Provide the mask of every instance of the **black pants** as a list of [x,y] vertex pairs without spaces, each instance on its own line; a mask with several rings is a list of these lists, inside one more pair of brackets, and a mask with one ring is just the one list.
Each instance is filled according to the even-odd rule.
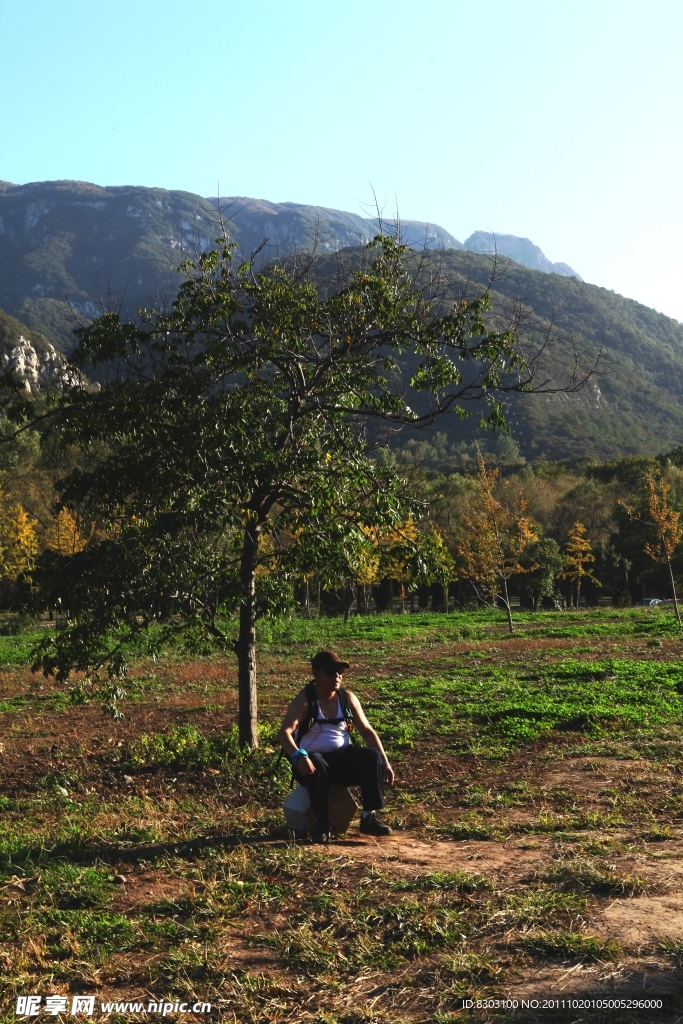
[[360,786],[363,811],[377,810],[384,806],[383,792],[384,772],[384,763],[379,751],[373,748],[350,746],[323,753],[315,752],[309,755],[316,768],[313,774],[303,775],[298,771],[297,764],[293,765],[293,772],[295,780],[307,789],[317,824],[324,827],[328,824],[328,805],[330,785]]

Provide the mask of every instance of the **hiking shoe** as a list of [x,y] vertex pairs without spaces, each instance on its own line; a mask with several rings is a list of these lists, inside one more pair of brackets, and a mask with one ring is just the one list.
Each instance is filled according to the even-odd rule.
[[361,817],[360,830],[362,834],[378,837],[383,837],[392,834],[392,830],[390,826],[378,820],[375,814],[372,813],[364,817]]
[[311,836],[312,842],[318,844],[326,844],[330,842],[331,834],[330,823],[321,823],[316,821],[315,827],[312,831]]

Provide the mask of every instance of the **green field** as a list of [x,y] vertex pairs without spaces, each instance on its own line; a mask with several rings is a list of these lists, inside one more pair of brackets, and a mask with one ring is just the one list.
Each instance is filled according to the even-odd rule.
[[[490,612],[267,621],[259,629],[259,664],[262,746],[252,754],[239,751],[234,731],[236,674],[233,659],[168,650],[158,663],[136,661],[119,702],[124,717],[114,722],[79,686],[57,688],[25,668],[37,633],[0,637],[0,727],[2,750],[0,841],[2,1020],[13,1021],[16,995],[96,995],[98,1002],[211,1002],[211,1020],[332,1024],[513,1020],[680,1020],[683,947],[683,905],[677,896],[683,871],[683,639],[671,615],[651,609],[517,615],[516,632],[509,636],[502,614]],[[290,787],[288,762],[278,761],[273,739],[285,704],[307,678],[307,661],[317,648],[332,646],[353,664],[345,684],[357,693],[382,737],[398,775],[385,815],[395,832],[389,841],[368,841],[353,828],[327,849],[293,841],[279,808]],[[663,998],[664,1009],[533,1009],[530,1000]],[[112,1021],[154,1017],[112,1008],[104,1015]],[[513,1009],[476,1008],[477,1000],[516,1000]]]

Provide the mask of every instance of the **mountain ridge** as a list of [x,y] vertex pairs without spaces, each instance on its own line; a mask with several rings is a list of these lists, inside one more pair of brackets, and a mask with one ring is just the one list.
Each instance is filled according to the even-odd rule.
[[582,277],[568,265],[562,262],[554,263],[549,260],[538,246],[525,237],[506,234],[499,234],[479,230],[475,232],[467,238],[463,246],[465,250],[491,255],[500,255],[510,258],[521,265],[547,273],[555,273],[561,276],[576,277],[579,281],[583,281]]
[[[488,290],[493,302],[492,326],[504,325],[515,308],[523,309],[525,338],[549,332],[550,341],[542,358],[542,372],[567,379],[576,347],[581,371],[590,370],[602,345],[599,367],[578,395],[514,396],[507,405],[514,437],[526,459],[606,458],[636,453],[656,454],[683,442],[683,325],[643,305],[572,276],[528,268],[513,261],[467,250],[452,235],[438,240],[436,228],[423,222],[403,222],[402,228],[416,233],[416,248],[428,230],[433,247],[425,252],[471,296]],[[140,307],[169,302],[180,279],[174,269],[184,256],[213,245],[221,229],[217,198],[212,201],[187,192],[66,181],[0,188],[0,307],[17,320],[27,342],[32,331],[66,352],[73,344],[74,315],[90,319],[112,303],[132,318]],[[226,223],[239,251],[249,254],[270,233],[265,259],[288,247],[310,248],[311,239],[317,239],[320,265],[328,264],[330,275],[339,259],[351,259],[377,228],[374,219],[300,204],[280,204],[244,198],[220,200]],[[475,435],[478,415],[461,424],[453,417],[439,426],[455,444]],[[528,257],[539,259],[537,246]]]
[[[440,252],[436,272],[452,282],[452,292],[467,299],[487,291],[493,307],[488,317],[490,328],[501,331],[517,320],[522,349],[536,352],[536,382],[549,381],[545,393],[508,395],[503,401],[513,436],[522,456],[529,460],[606,459],[640,454],[654,456],[683,443],[683,324],[642,304],[572,277],[538,272],[514,263],[467,251]],[[478,422],[486,407],[472,402],[471,418],[462,420],[455,416],[440,418],[431,430],[418,432],[424,437],[442,431],[451,445],[470,443],[481,435]],[[562,389],[575,377],[584,387],[571,395]]]
[[[315,248],[322,254],[365,243],[380,230],[379,218],[299,203],[279,203],[246,197],[205,198],[186,191],[134,186],[104,186],[66,179],[53,182],[0,183],[0,306],[67,349],[70,343],[69,305],[80,316],[91,317],[100,309],[100,299],[119,298],[130,313],[155,300],[178,282],[174,270],[184,253],[212,246],[221,231],[221,214],[240,255],[247,257],[269,239],[259,258],[271,259],[285,248]],[[413,247],[463,250],[463,244],[442,227],[423,221],[398,221],[401,238]],[[528,250],[538,270],[556,267],[531,243],[517,247],[520,260]],[[504,246],[528,241],[501,235],[500,254],[509,255]],[[387,218],[383,226],[395,231],[397,223]]]
[[[355,244],[366,244],[380,231],[382,221],[376,217],[367,217],[331,208],[290,202],[276,203],[272,201],[247,197],[234,196],[222,198],[210,197],[206,200],[227,216],[227,223],[240,227],[254,217],[267,217],[261,223],[275,233],[276,240],[273,244],[304,246],[312,242],[320,252],[337,251]],[[398,220],[399,232],[402,239],[407,245],[431,248],[462,249],[463,245],[442,227],[425,221]],[[385,222],[395,231],[397,221],[388,218]],[[252,220],[252,228],[256,227]]]

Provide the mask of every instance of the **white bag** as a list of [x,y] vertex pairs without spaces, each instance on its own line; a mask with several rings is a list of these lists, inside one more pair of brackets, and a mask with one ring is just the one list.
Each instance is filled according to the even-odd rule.
[[[353,797],[346,787],[341,785],[331,785],[329,799],[329,815],[332,832],[339,836],[345,835],[359,808]],[[283,804],[283,810],[289,828],[296,832],[304,833],[314,831],[315,819],[311,806],[308,791],[300,785],[292,791]]]
[[283,810],[288,826],[295,831],[305,833],[309,831],[310,825],[309,820],[306,813],[310,806],[310,800],[308,792],[303,786],[299,785],[289,794],[283,804]]

